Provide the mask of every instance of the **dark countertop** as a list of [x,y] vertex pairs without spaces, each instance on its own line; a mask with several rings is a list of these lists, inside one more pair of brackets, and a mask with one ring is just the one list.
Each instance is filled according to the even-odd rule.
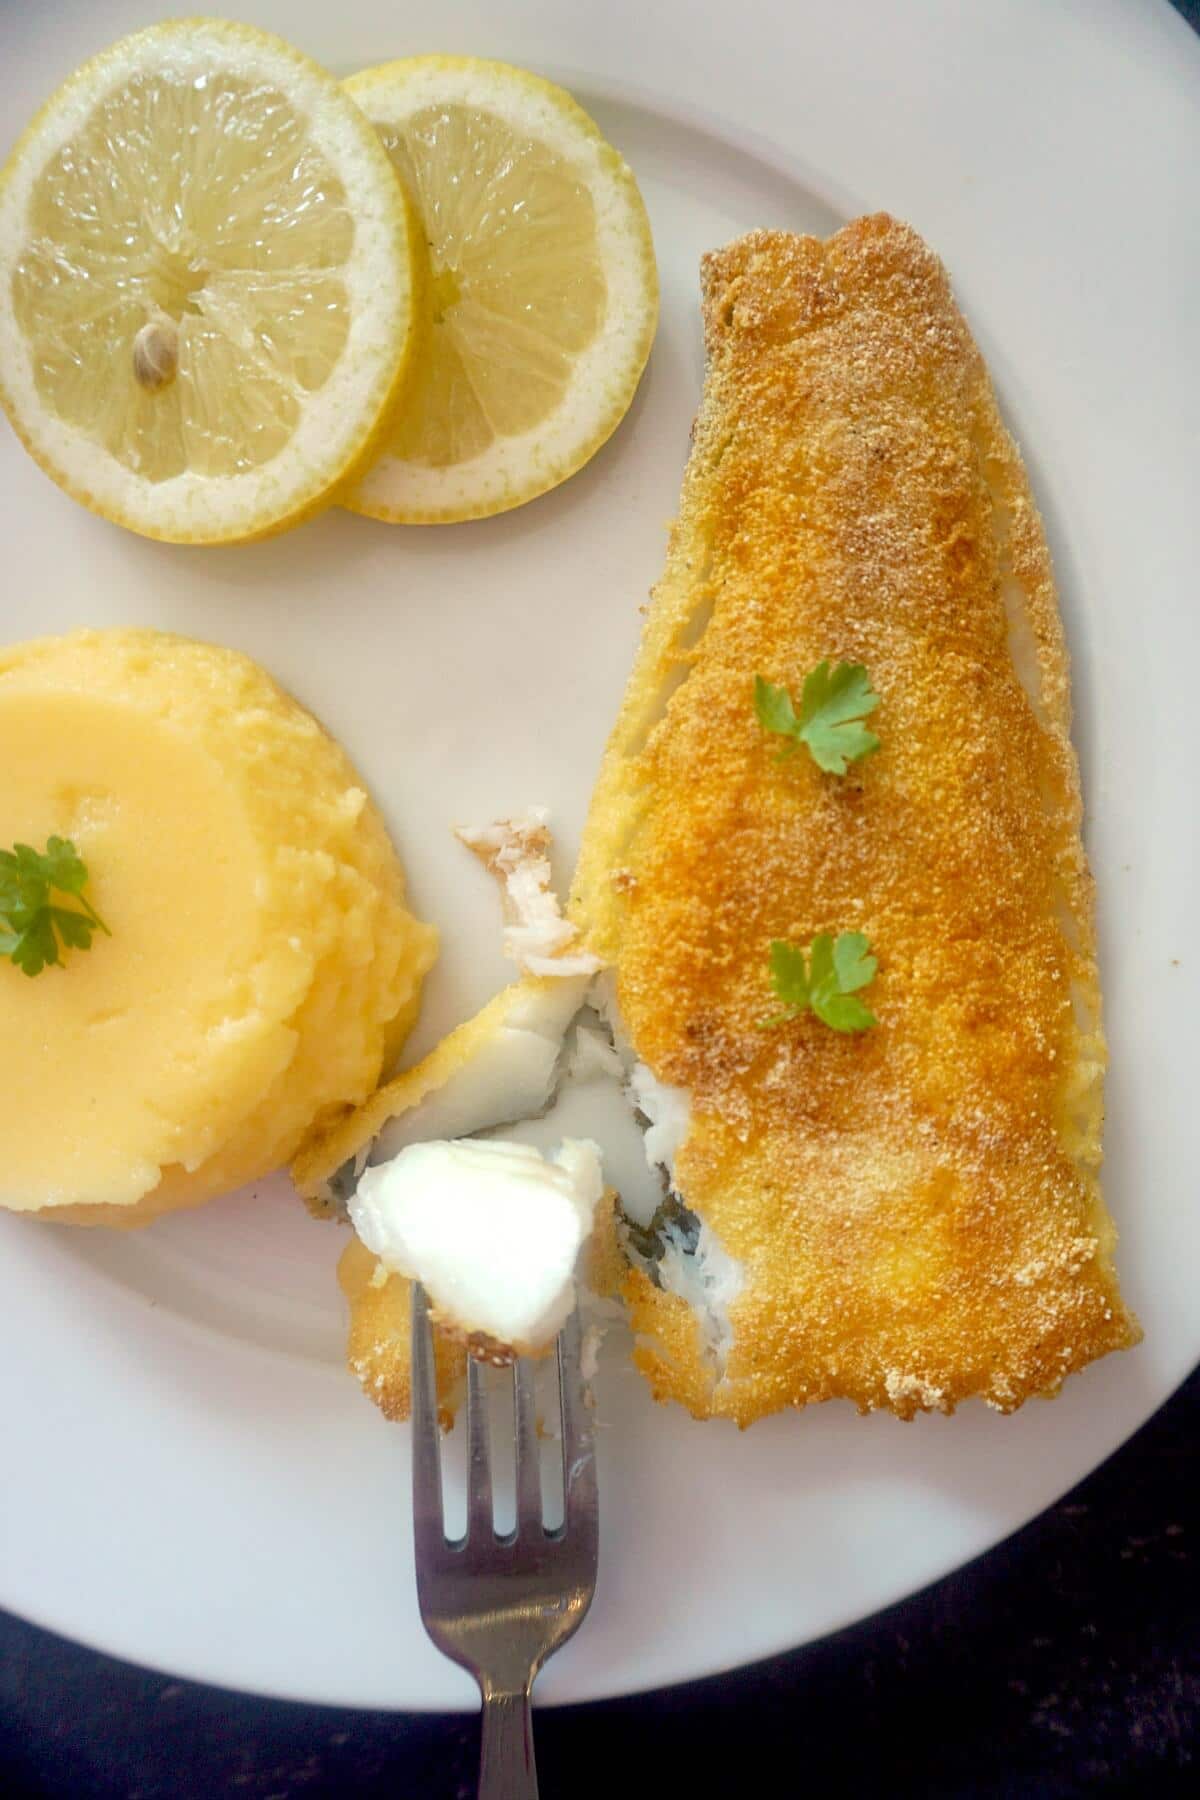
[[[623,1701],[542,1712],[537,1723],[539,1775],[546,1800],[577,1790],[642,1794],[664,1788],[702,1798],[739,1781],[810,1792],[819,1800],[882,1795],[888,1800],[1073,1800],[1079,1796],[1200,1794],[1200,1502],[1196,1447],[1200,1437],[1199,1371],[1123,1449],[1047,1513],[984,1557],[896,1607],[819,1644],[724,1677]],[[478,1722],[468,1718],[345,1711],[254,1699],[163,1677],[94,1653],[0,1612],[0,1794],[12,1800],[313,1800],[352,1794],[359,1800],[464,1800],[475,1792]],[[1184,17],[1200,30],[1200,0],[1172,0]]]

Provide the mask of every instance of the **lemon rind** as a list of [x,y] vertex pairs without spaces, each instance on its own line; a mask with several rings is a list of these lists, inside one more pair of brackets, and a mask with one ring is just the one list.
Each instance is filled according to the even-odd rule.
[[[426,468],[382,452],[357,480],[347,483],[337,502],[346,509],[387,523],[438,524],[485,518],[513,509],[552,490],[585,465],[611,436],[629,409],[649,356],[658,323],[659,285],[648,214],[632,171],[576,99],[555,84],[513,65],[469,57],[429,55],[396,60],[351,75],[343,85],[368,117],[378,123],[395,123],[436,101],[480,105],[524,133],[534,124],[548,146],[580,169],[596,204],[600,255],[610,287],[605,322],[593,343],[576,359],[564,400],[546,420],[522,434],[496,439],[483,454],[447,468]],[[595,405],[598,369],[607,390],[605,405]],[[521,93],[523,105],[505,107],[505,90]]]
[[[170,21],[123,39],[87,62],[52,95],[27,127],[0,172],[0,403],[29,454],[55,482],[92,511],[148,537],[183,543],[243,542],[272,535],[319,511],[373,456],[392,405],[401,391],[413,342],[416,313],[413,268],[418,226],[381,143],[335,79],[302,52],[270,33],[215,19]],[[343,272],[350,298],[351,326],[346,349],[324,387],[306,400],[300,424],[285,449],[266,467],[223,479],[184,472],[156,484],[125,469],[83,430],[54,417],[37,396],[28,344],[15,319],[10,274],[13,255],[24,239],[24,221],[31,189],[52,154],[78,129],[103,95],[141,69],[211,70],[215,65],[272,81],[304,112],[315,143],[341,176],[354,209],[356,243]]]

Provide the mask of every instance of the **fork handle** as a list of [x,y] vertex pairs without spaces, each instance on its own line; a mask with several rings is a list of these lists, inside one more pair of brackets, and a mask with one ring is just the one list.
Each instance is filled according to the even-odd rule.
[[478,1792],[479,1800],[537,1800],[538,1792],[532,1729],[530,1684],[521,1692],[501,1692],[486,1686],[482,1687],[482,1744]]

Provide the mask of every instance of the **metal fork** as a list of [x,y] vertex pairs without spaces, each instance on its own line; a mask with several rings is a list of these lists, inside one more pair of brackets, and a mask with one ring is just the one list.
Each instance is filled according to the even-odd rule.
[[534,1365],[525,1358],[515,1362],[516,1527],[503,1538],[495,1531],[483,1372],[473,1357],[468,1364],[466,1536],[450,1542],[445,1534],[433,1344],[424,1289],[413,1289],[412,1324],[413,1511],[417,1589],[422,1622],[436,1647],[475,1676],[482,1695],[482,1745],[478,1794],[481,1800],[538,1800],[531,1718],[531,1689],[542,1663],[578,1630],[593,1596],[597,1562],[598,1500],[591,1413],[581,1369],[581,1328],[577,1310],[561,1332],[557,1347],[564,1499],[563,1525],[548,1531],[543,1522],[534,1397]]

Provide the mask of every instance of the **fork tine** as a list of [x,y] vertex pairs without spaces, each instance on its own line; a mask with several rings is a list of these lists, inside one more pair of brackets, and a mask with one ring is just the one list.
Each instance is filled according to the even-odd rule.
[[513,1369],[517,1505],[516,1529],[498,1537],[491,1512],[492,1488],[484,1370],[473,1358],[468,1365],[468,1525],[465,1539],[448,1544],[443,1523],[434,1350],[426,1294],[413,1287],[412,1389],[414,1526],[417,1594],[422,1621],[434,1645],[476,1677],[484,1701],[480,1794],[536,1797],[530,1706],[531,1687],[542,1665],[575,1633],[589,1610],[595,1588],[597,1555],[597,1490],[592,1426],[581,1366],[582,1332],[577,1311],[558,1338],[557,1357],[563,1453],[565,1514],[562,1526],[548,1532],[543,1519],[535,1402],[535,1364],[518,1358]]
[[467,1539],[473,1543],[494,1531],[493,1497],[490,1462],[486,1388],[483,1367],[473,1355],[468,1363],[467,1430],[467,1482],[468,1486]]
[[414,1534],[418,1570],[442,1559],[445,1546],[435,1361],[425,1292],[419,1284],[414,1284],[411,1297],[412,1315],[411,1372],[412,1400],[412,1469]]
[[564,1501],[563,1534],[596,1534],[598,1499],[592,1416],[582,1372],[582,1327],[577,1306],[560,1334],[557,1351],[562,1431],[563,1495]]
[[535,1399],[535,1366],[529,1358],[520,1358],[515,1364],[516,1530],[521,1535],[542,1528],[542,1506],[540,1472],[540,1457],[536,1428]]

